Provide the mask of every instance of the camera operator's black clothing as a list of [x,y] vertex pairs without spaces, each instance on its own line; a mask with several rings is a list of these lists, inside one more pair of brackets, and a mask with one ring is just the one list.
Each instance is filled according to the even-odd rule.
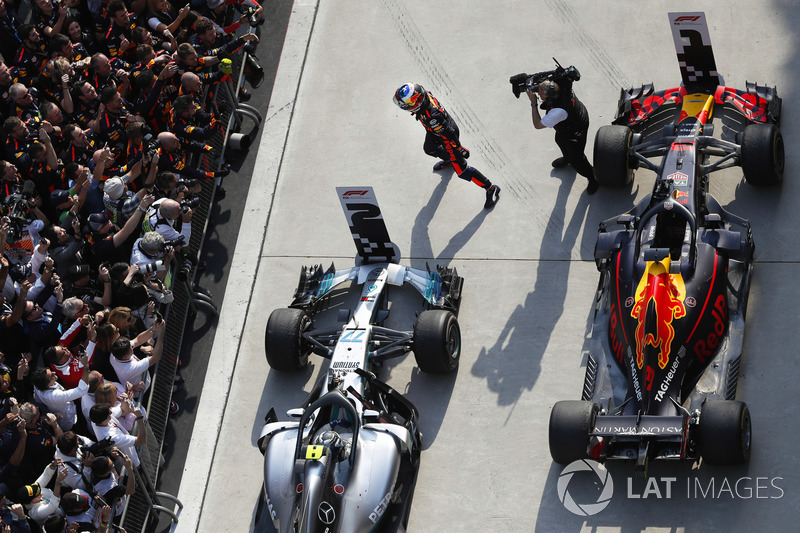
[[591,180],[594,179],[593,169],[585,155],[586,137],[589,125],[588,113],[585,107],[571,91],[571,82],[560,88],[560,95],[552,102],[543,102],[540,107],[547,112],[554,108],[561,108],[567,112],[567,118],[556,124],[553,128],[555,132],[555,140],[567,160],[577,173]]
[[430,92],[425,95],[425,101],[419,110],[415,113],[415,117],[427,131],[423,148],[426,154],[440,159],[451,164],[458,177],[467,181],[471,181],[480,187],[488,190],[492,185],[491,181],[475,168],[468,166],[459,138],[459,130],[455,122],[449,114]]

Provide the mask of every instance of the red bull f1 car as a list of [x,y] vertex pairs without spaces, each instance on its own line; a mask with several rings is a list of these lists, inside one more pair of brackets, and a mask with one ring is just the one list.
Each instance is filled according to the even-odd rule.
[[[287,308],[277,309],[270,315],[265,332],[266,358],[273,370],[294,371],[305,367],[312,352],[331,360],[327,372],[319,379],[302,406],[287,413],[293,420],[279,422],[273,408],[268,414],[257,444],[264,455],[264,482],[256,522],[282,533],[405,531],[420,458],[422,436],[418,427],[418,412],[414,405],[375,375],[377,364],[389,358],[404,355],[413,350],[418,367],[428,373],[453,373],[459,364],[461,336],[457,319],[463,282],[454,268],[439,267],[434,271],[400,266],[398,249],[390,240],[371,187],[336,188],[358,251],[356,267],[343,270],[303,267],[293,303]],[[422,298],[412,332],[392,329],[385,324],[390,311],[389,292],[405,286]],[[336,288],[359,295],[354,310],[343,308],[343,296]],[[331,326],[323,323],[332,313],[335,318]]]
[[628,212],[601,223],[594,253],[600,274],[590,352],[581,401],[558,401],[551,412],[549,435],[551,456],[563,465],[581,458],[634,460],[638,474],[646,474],[649,459],[701,460],[713,464],[735,464],[749,460],[752,422],[746,404],[735,399],[754,249],[749,221],[727,212],[709,192],[709,174],[724,168],[741,166],[746,182],[756,186],[775,185],[783,179],[784,147],[779,125],[781,101],[775,88],[747,83],[745,91],[727,87],[716,71],[704,13],[669,13],[682,76],[681,86],[657,93],[651,85],[622,91],[614,124],[600,128],[596,137],[594,159],[597,180],[608,187],[629,184],[637,166],[656,172],[654,191]]

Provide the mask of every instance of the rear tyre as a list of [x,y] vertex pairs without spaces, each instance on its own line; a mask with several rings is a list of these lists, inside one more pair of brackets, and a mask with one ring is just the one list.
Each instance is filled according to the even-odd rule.
[[706,402],[701,410],[699,428],[699,448],[704,461],[714,465],[731,465],[740,464],[748,461],[750,456],[752,433],[752,427],[750,413],[746,403],[739,401],[717,400]]
[[782,134],[779,128],[774,124],[750,124],[744,130],[741,142],[741,164],[745,179],[749,184],[758,187],[776,185],[782,181],[785,163],[785,152]]
[[633,133],[629,127],[618,125],[604,125],[599,128],[595,138],[593,158],[595,177],[599,184],[606,187],[621,187],[632,183],[634,170],[630,163],[630,151]]
[[291,308],[281,308],[273,311],[268,320],[265,333],[265,346],[267,363],[274,369],[281,371],[298,371],[307,365],[310,352],[303,341],[302,334],[311,322],[304,310]]
[[456,317],[451,311],[438,309],[423,311],[418,317],[414,325],[413,342],[413,350],[418,367],[424,372],[438,374],[450,373],[456,370],[460,361],[461,341],[460,328]]
[[595,402],[575,400],[558,401],[552,408],[549,424],[549,446],[551,456],[554,462],[561,464],[568,464],[577,460],[588,458],[589,434],[593,429],[599,408]]

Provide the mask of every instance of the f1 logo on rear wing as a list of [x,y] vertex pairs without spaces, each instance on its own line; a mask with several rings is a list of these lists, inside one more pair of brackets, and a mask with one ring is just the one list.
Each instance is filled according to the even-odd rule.
[[398,248],[390,239],[372,187],[337,187],[336,189],[356,247],[358,255],[364,264],[371,263],[398,263],[400,259],[400,253]]
[[705,14],[701,12],[674,12],[668,14],[672,30],[675,47],[683,82],[689,93],[698,92],[712,93],[717,86],[725,84],[717,71],[710,40]]

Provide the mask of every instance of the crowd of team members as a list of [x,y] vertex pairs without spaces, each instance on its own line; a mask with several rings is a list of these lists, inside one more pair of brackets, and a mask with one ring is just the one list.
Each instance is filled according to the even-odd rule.
[[[219,117],[213,96],[227,76],[217,63],[258,40],[252,32],[236,38],[236,29],[262,18],[262,8],[250,0],[200,0],[202,4],[173,5],[167,0],[32,0],[31,6],[0,0],[0,112],[3,153],[0,157],[0,283],[2,287],[0,331],[0,531],[106,531],[137,486],[132,471],[140,465],[136,450],[146,439],[142,399],[151,382],[148,369],[162,357],[164,325],[160,312],[171,302],[169,262],[190,240],[192,211],[187,198],[201,190],[203,182],[224,176],[228,168],[208,173],[192,163],[192,154],[212,151],[207,141],[222,128]],[[231,18],[234,6],[245,14]]]

